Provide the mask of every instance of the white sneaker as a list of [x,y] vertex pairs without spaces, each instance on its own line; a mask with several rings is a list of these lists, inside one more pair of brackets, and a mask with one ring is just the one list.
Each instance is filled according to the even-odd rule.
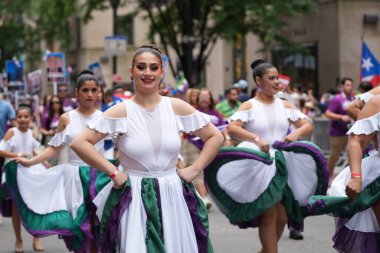
[[212,203],[209,197],[210,196],[206,196],[202,198],[203,201],[207,209],[210,209],[212,205]]

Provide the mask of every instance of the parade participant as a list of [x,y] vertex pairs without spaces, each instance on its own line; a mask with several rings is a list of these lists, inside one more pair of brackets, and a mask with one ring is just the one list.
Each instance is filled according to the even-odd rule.
[[[32,111],[30,107],[26,105],[20,105],[16,112],[16,117],[17,127],[14,127],[8,130],[5,135],[4,138],[0,143],[0,156],[4,158],[11,159],[19,157],[24,157],[26,158],[35,155],[35,151],[41,144],[33,137],[32,132],[29,128],[29,126],[32,120]],[[13,204],[12,209],[12,223],[16,239],[15,248],[15,252],[19,253],[24,251],[23,247],[23,243],[21,235],[21,231],[20,218],[18,214],[15,206]],[[34,251],[42,251],[44,250],[39,239],[35,237],[33,239],[33,247]]]
[[369,100],[374,96],[380,94],[380,87],[375,87],[369,91],[359,95],[357,99],[347,107],[347,111],[349,115],[352,119],[356,120],[358,115],[360,111]]
[[316,196],[310,199],[310,210],[316,214],[332,213],[336,218],[336,231],[333,239],[334,243],[334,247],[338,252],[345,253],[370,253],[380,252],[380,247],[378,243],[380,220],[379,184],[380,180],[380,158],[377,152],[363,159],[362,151],[376,136],[379,140],[380,104],[380,95],[376,95],[367,103],[359,113],[358,119],[348,132],[349,139],[347,148],[348,152],[349,166],[339,173],[333,181],[330,188],[327,196]]
[[[97,207],[97,214],[100,220],[102,252],[114,252],[116,247],[118,252],[175,252],[188,253],[213,251],[209,237],[207,212],[202,200],[198,198],[191,182],[213,158],[222,142],[222,135],[209,121],[208,116],[199,112],[182,100],[159,96],[159,84],[163,76],[162,59],[159,51],[154,45],[144,45],[137,50],[133,58],[130,73],[136,89],[133,98],[118,104],[106,111],[102,117],[88,123],[89,129],[83,130],[70,145],[85,162],[109,175],[112,180],[97,196],[93,201]],[[192,132],[206,142],[205,146],[198,158],[192,165],[176,172],[176,165],[181,143],[179,132]],[[102,157],[92,146],[109,134],[118,138],[120,163],[119,169]]]
[[53,95],[49,101],[48,112],[48,114],[44,115],[43,116],[40,130],[43,136],[44,142],[41,144],[46,145],[55,134],[56,130],[58,126],[59,117],[64,113],[63,106],[61,99],[56,95]]
[[[210,122],[216,126],[220,126],[224,125],[224,121],[220,113],[215,109],[215,105],[213,96],[210,90],[204,88],[199,91],[196,101],[196,108],[201,112],[211,116]],[[182,151],[185,161],[186,165],[191,166],[189,165],[193,164],[201,152],[204,144],[201,139],[196,136],[192,135],[186,135],[186,137],[183,141],[182,147]],[[194,179],[193,183],[195,186],[198,193],[199,193],[208,210],[213,205],[210,199],[206,188],[204,182],[203,171]],[[223,136],[228,134],[226,129],[224,129]],[[225,141],[229,142],[232,140],[227,140]],[[228,144],[232,145],[231,143]]]
[[61,99],[63,103],[63,107],[65,112],[67,112],[76,108],[77,106],[76,102],[69,96],[69,92],[68,87],[66,84],[63,84],[58,86],[58,95]]
[[187,102],[191,105],[196,108],[197,104],[198,95],[199,93],[199,89],[193,88],[189,88],[186,93],[185,98],[186,102]]
[[[98,93],[98,82],[96,77],[85,72],[79,74],[76,87],[76,95],[79,105],[77,109],[61,114],[55,136],[50,140],[49,145],[43,152],[31,159],[21,158],[15,158],[19,164],[17,168],[13,162],[6,165],[7,184],[14,202],[19,210],[21,218],[26,228],[32,235],[43,236],[57,234],[63,237],[69,250],[82,250],[90,253],[92,233],[87,217],[88,211],[84,198],[84,191],[89,190],[82,187],[80,166],[86,165],[76,154],[73,150],[68,149],[69,159],[67,163],[60,164],[42,172],[35,172],[34,168],[42,162],[58,156],[60,151],[68,146],[72,139],[84,128],[86,122],[100,116],[101,112],[95,109]],[[103,150],[104,142],[100,141],[95,147],[99,150]]]
[[[236,147],[222,148],[219,154],[205,170],[205,180],[211,196],[220,209],[232,223],[242,228],[253,227],[259,227],[259,235],[262,246],[261,253],[269,253],[278,252],[278,246],[277,242],[280,238],[287,221],[291,230],[302,231],[303,219],[302,214],[303,205],[306,209],[307,200],[316,192],[325,193],[327,186],[326,163],[322,153],[315,145],[304,142],[294,142],[312,133],[312,126],[305,115],[300,112],[290,102],[274,97],[279,90],[278,70],[272,65],[261,60],[257,60],[252,63],[253,78],[258,88],[257,96],[243,103],[235,114],[231,116],[228,131],[231,137],[242,142]],[[296,130],[289,132],[291,124]]]
[[217,104],[215,108],[218,112],[222,114],[223,117],[226,121],[234,113],[237,111],[241,103],[238,98],[239,93],[239,89],[235,87],[231,87],[231,88],[226,89],[224,93],[225,95],[225,100],[222,101]]
[[334,97],[329,103],[325,114],[327,118],[331,120],[329,131],[331,147],[328,162],[329,174],[332,178],[336,162],[338,161],[339,157],[347,144],[348,137],[346,135],[351,118],[347,114],[346,110],[349,104],[354,100],[353,92],[354,86],[352,78],[344,78],[341,80],[342,92]]

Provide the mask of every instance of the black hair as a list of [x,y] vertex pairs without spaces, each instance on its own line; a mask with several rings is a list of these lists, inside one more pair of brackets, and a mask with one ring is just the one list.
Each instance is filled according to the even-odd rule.
[[262,78],[265,73],[267,69],[274,68],[274,67],[272,64],[268,63],[261,59],[260,59],[253,61],[250,66],[253,71],[252,75],[255,82],[258,85],[256,82],[256,77],[258,77]]
[[113,90],[111,89],[107,89],[105,92],[105,96],[113,96]]
[[344,85],[346,81],[350,81],[353,82],[353,79],[348,77],[344,77],[343,79],[342,77],[340,84],[343,85]]
[[113,86],[113,91],[114,91],[118,89],[123,89],[124,91],[124,86],[121,84],[117,84]]
[[160,61],[161,66],[162,68],[162,64],[161,51],[155,45],[151,44],[144,44],[146,45],[142,45],[139,49],[138,48],[134,55],[132,61],[132,67],[134,66],[135,62],[135,58],[140,55],[147,52],[151,53],[158,57]]
[[80,89],[81,86],[87,81],[94,81],[98,87],[99,85],[99,83],[97,78],[96,78],[91,70],[86,70],[88,69],[80,71],[77,77],[76,89]]
[[368,81],[362,81],[359,85],[359,87],[360,91],[364,93],[365,92],[367,92],[373,88],[372,83]]
[[16,111],[16,116],[20,110],[25,110],[29,111],[29,112],[32,117],[33,113],[32,107],[28,104],[22,103],[21,105],[20,103]]
[[230,87],[226,89],[225,88],[224,95],[227,96],[231,93],[232,90],[237,90],[239,93],[239,89],[236,87]]
[[62,99],[57,95],[52,95],[49,104],[49,111],[48,116],[46,120],[46,130],[50,130],[50,126],[54,116],[54,112],[55,112],[52,105],[52,102],[54,98],[58,98],[60,103],[59,114],[60,115],[62,115],[64,112]]

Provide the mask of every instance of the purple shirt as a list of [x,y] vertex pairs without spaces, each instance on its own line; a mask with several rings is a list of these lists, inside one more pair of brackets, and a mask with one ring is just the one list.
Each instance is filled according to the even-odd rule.
[[[350,102],[354,100],[355,96],[347,96],[342,92],[334,97],[329,103],[327,110],[334,113],[342,115],[347,115],[347,113],[345,109]],[[331,120],[331,122],[329,132],[330,136],[345,136],[348,129],[347,123],[341,120]]]

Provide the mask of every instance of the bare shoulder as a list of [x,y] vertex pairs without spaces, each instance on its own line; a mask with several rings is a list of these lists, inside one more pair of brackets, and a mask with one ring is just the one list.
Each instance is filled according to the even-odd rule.
[[173,108],[174,112],[176,115],[185,116],[192,114],[196,110],[191,105],[184,101],[180,99],[176,98],[170,98]]
[[58,133],[63,131],[70,122],[69,116],[67,111],[66,113],[62,114],[59,118],[57,130]]
[[290,102],[286,100],[282,100],[284,107],[290,109],[296,109],[296,108],[293,103]]
[[377,87],[376,87],[370,90],[369,93],[373,94],[374,95],[379,95],[380,93],[380,86],[379,86]]
[[362,119],[367,118],[379,112],[380,112],[380,94],[378,95],[376,95],[365,104],[363,108],[360,112],[358,116],[358,119]]
[[127,107],[125,102],[121,102],[113,106],[104,112],[103,114],[105,117],[116,118],[120,118],[127,117]]
[[244,111],[252,109],[252,103],[250,101],[246,101],[242,103],[239,108],[238,111]]
[[14,130],[15,129],[11,128],[10,129],[9,128],[5,134],[3,139],[6,141],[7,141],[13,137],[14,135]]

